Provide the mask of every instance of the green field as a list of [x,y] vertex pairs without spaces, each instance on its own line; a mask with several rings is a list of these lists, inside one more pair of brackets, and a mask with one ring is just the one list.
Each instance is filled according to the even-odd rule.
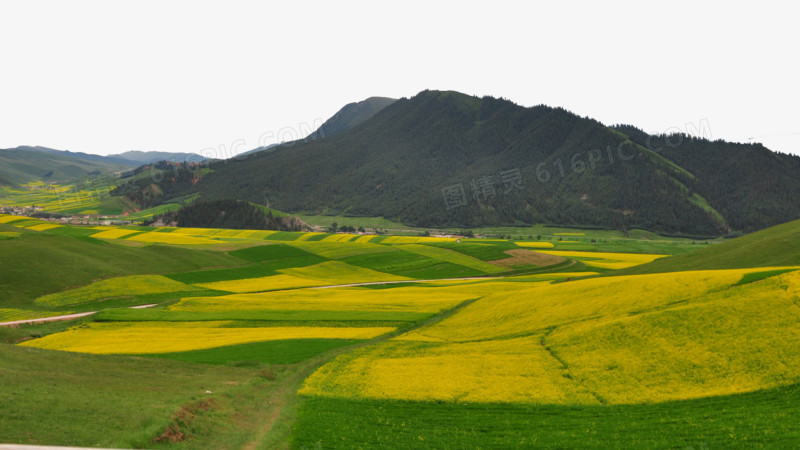
[[634,448],[789,448],[796,447],[800,434],[796,426],[800,419],[800,384],[785,387],[737,395],[650,405],[638,405],[581,407],[548,405],[472,404],[442,402],[432,403],[393,401],[372,401],[312,398],[304,401],[293,436],[295,448]]
[[[512,239],[427,239],[412,229],[405,237],[235,230],[53,226],[46,221],[0,215],[0,322],[84,311],[98,312],[78,320],[0,328],[0,443],[121,447],[242,448],[645,448],[792,447],[800,440],[800,360],[793,348],[800,337],[800,222],[794,222],[721,243],[665,238],[643,232],[594,231],[540,227],[474,230],[484,234],[512,235]],[[365,226],[371,219],[328,217],[340,225]],[[530,242],[549,242],[537,250]],[[397,224],[372,222],[384,229]],[[649,263],[657,255],[674,255]]]

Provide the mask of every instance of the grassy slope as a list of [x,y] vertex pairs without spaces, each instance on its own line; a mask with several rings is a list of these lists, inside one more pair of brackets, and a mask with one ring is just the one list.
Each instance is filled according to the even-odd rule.
[[67,153],[47,153],[33,150],[5,149],[0,151],[0,178],[12,183],[21,184],[33,181],[65,181],[87,176],[91,173],[98,171],[105,173],[124,168],[129,166],[103,161],[88,161],[71,155]]
[[753,267],[800,265],[800,221],[792,221],[696,251],[656,261],[652,263],[617,272],[617,274],[634,274],[657,273],[692,270],[742,268]]
[[[0,283],[3,287],[2,307],[31,307],[33,299],[42,295],[73,287],[85,285],[96,279],[113,276],[188,271],[206,267],[242,265],[247,261],[218,252],[154,245],[137,248],[81,236],[61,236],[48,232],[33,232],[23,231],[19,237],[0,241]],[[19,231],[19,228],[0,225],[1,229]]]
[[[151,444],[151,439],[163,432],[171,421],[170,417],[184,405],[196,403],[208,397],[220,400],[220,394],[234,394],[242,385],[257,395],[255,371],[228,367],[189,364],[145,358],[107,356],[103,357],[63,352],[46,351],[5,345],[0,345],[0,420],[0,437],[3,442],[116,447],[138,447]],[[204,394],[209,391],[217,395]]]

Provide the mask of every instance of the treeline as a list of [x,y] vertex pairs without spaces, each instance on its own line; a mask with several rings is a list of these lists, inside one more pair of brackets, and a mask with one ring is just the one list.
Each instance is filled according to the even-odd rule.
[[155,216],[150,220],[145,222],[145,225],[162,225],[183,227],[206,228],[249,229],[262,230],[301,231],[303,227],[299,221],[289,217],[276,217],[271,210],[266,213],[261,208],[244,201],[232,199],[223,199],[219,200],[199,200],[177,210]]
[[133,171],[132,176],[122,180],[120,184],[111,192],[111,196],[124,196],[144,209],[153,207],[193,191],[193,187],[204,176],[211,172],[206,163],[179,162],[161,161],[156,163],[140,166]]

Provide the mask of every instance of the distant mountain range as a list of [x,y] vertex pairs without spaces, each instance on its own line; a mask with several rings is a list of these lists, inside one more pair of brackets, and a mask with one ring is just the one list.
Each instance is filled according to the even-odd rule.
[[34,181],[57,182],[66,183],[87,177],[110,173],[160,161],[185,162],[203,162],[204,158],[200,155],[189,153],[148,152],[131,151],[115,155],[105,156],[76,152],[58,150],[39,146],[22,146],[11,149],[0,149],[0,185],[14,186]]
[[149,164],[161,161],[180,162],[203,162],[206,158],[198,154],[192,153],[182,153],[147,151],[128,151],[123,153],[109,156],[112,158],[119,158],[136,164],[137,165]]
[[606,126],[596,120],[580,117],[563,109],[541,105],[529,108],[491,97],[478,98],[455,92],[425,91],[412,98],[392,102],[371,117],[350,128],[333,124],[353,124],[346,117],[358,104],[349,105],[330,120],[324,138],[303,140],[245,157],[210,164],[211,173],[198,180],[163,179],[158,189],[176,196],[198,192],[205,198],[239,198],[289,212],[363,216],[384,216],[411,225],[472,227],[539,223],[620,229],[641,228],[675,235],[718,235],[751,231],[800,217],[800,157],[775,153],[759,144],[740,144],[708,140],[687,135],[651,136],[632,126]]
[[[800,157],[773,152],[759,144],[739,144],[685,135],[650,135],[631,125],[608,126],[560,108],[546,106],[522,107],[504,99],[474,97],[451,91],[425,91],[413,97],[396,100],[376,97],[347,105],[308,138],[223,161],[212,162],[200,172],[168,166],[170,177],[137,177],[135,183],[115,192],[152,207],[168,199],[199,193],[205,199],[237,198],[291,213],[386,217],[410,225],[429,227],[474,227],[541,223],[577,227],[624,229],[640,228],[673,235],[709,236],[748,232],[800,218]],[[26,174],[44,179],[59,179],[99,170],[114,170],[127,164],[136,165],[171,155],[132,152],[106,157],[35,148],[0,151],[0,183],[18,183]],[[23,161],[33,155],[49,155],[50,160],[32,163]],[[186,154],[177,154],[176,160],[187,159]]]

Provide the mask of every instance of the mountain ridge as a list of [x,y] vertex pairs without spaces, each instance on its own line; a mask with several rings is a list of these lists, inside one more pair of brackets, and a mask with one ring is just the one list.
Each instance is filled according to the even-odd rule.
[[[488,97],[479,98],[452,91],[426,91],[394,102],[357,126],[320,139],[305,139],[246,157],[209,164],[209,172],[196,182],[181,181],[183,188],[173,189],[163,183],[180,183],[173,178],[161,181],[161,189],[173,196],[198,193],[205,198],[238,198],[293,213],[386,217],[410,225],[429,227],[472,227],[542,223],[567,226],[590,226],[619,229],[640,228],[673,235],[712,236],[751,231],[800,217],[800,207],[793,200],[800,192],[800,157],[777,154],[757,144],[735,144],[680,135],[681,145],[674,148],[656,148],[646,133],[632,127],[608,127],[593,119],[579,116],[562,108],[539,105],[525,108],[507,100]],[[760,177],[752,170],[755,164],[781,176]],[[737,169],[727,176],[724,166]]]

